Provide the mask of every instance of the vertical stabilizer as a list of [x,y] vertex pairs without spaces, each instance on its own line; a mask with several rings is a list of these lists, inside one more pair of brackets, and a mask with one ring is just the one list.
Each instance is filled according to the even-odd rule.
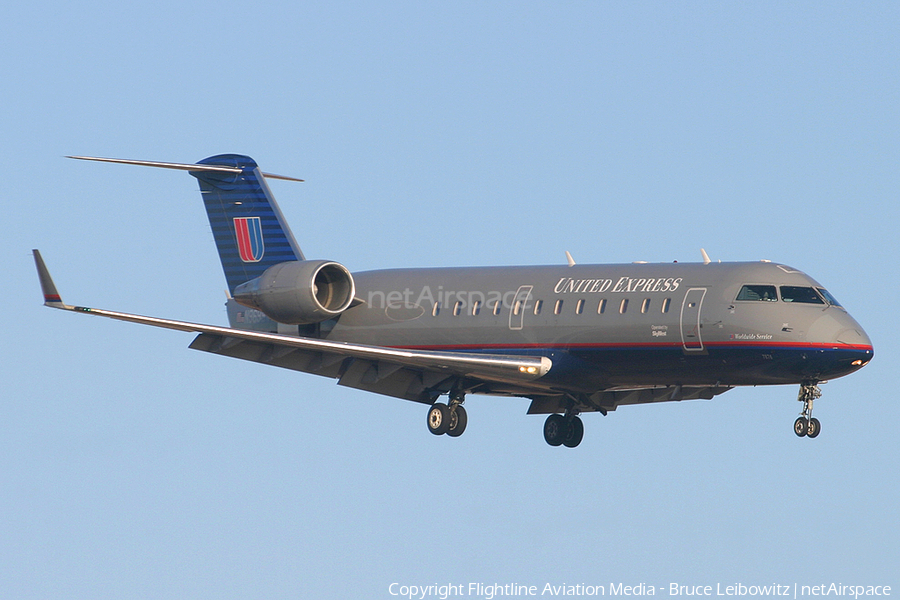
[[232,167],[240,172],[221,172],[205,170],[189,171],[198,181],[230,293],[234,291],[237,286],[261,275],[268,268],[281,262],[305,260],[256,162],[248,156],[224,154],[203,159],[197,165]]

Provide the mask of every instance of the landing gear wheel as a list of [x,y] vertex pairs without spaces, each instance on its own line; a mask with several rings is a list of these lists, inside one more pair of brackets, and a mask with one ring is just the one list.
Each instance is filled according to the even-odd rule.
[[814,438],[818,436],[821,430],[821,426],[819,420],[812,417],[813,407],[814,401],[821,397],[822,393],[815,381],[811,381],[801,384],[798,399],[803,405],[800,417],[795,421],[794,430],[797,436],[802,437],[807,436],[810,438]]
[[545,422],[543,430],[545,441],[552,446],[558,446],[562,445],[568,433],[568,429],[565,417],[558,414],[551,414]]
[[819,420],[816,418],[811,418],[809,421],[806,435],[810,438],[814,438],[818,436],[821,430],[821,426]]
[[577,415],[567,420],[566,435],[563,441],[563,443],[566,447],[571,448],[577,447],[582,441],[584,433],[584,428],[582,420]]
[[463,406],[457,405],[454,409],[450,409],[449,427],[446,433],[452,437],[458,437],[465,431],[467,423],[467,413]]
[[434,403],[427,414],[427,424],[430,432],[436,435],[441,435],[448,432],[451,423],[450,410],[446,404],[440,403]]

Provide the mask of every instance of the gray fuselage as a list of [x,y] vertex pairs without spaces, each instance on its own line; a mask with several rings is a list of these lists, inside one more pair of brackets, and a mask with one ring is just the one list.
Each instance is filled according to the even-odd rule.
[[[600,390],[650,385],[687,385],[722,386],[796,383],[825,380],[849,374],[872,359],[872,344],[863,329],[816,281],[796,269],[769,262],[746,263],[577,265],[570,266],[492,267],[377,270],[354,274],[358,303],[334,320],[298,330],[300,334],[332,340],[403,348],[549,356],[554,365],[544,382],[572,392],[591,393]],[[772,298],[739,299],[739,295],[772,288]],[[786,296],[799,290],[817,290],[815,297],[795,299]]]

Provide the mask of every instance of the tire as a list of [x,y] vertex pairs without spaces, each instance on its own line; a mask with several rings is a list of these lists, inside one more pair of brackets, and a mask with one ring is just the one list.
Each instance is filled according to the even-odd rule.
[[560,446],[563,442],[566,436],[567,430],[566,421],[564,416],[557,414],[551,414],[545,422],[543,430],[545,441],[552,446]]
[[566,447],[573,448],[578,446],[582,441],[584,433],[584,428],[582,420],[577,416],[570,418],[567,424],[566,431],[567,434],[562,442]]
[[427,419],[427,424],[430,432],[435,435],[443,435],[449,430],[450,424],[450,417],[449,408],[446,404],[440,403],[434,403],[428,412]]
[[796,419],[794,425],[794,430],[795,434],[799,437],[803,437],[807,435],[809,424],[808,420],[804,417],[801,416]]
[[807,431],[807,436],[810,438],[814,438],[818,436],[821,430],[821,425],[818,419],[813,418],[809,420]]
[[452,437],[458,437],[465,431],[467,424],[467,413],[463,406],[457,405],[455,409],[455,415],[450,417],[449,421],[450,423],[447,434]]

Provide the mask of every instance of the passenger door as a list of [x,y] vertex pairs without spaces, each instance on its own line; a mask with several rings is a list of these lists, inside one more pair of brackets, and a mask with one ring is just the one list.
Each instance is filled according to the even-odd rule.
[[509,320],[509,330],[519,330],[523,329],[523,325],[524,317],[533,286],[529,285],[523,285],[518,288],[514,299],[510,307]]
[[703,300],[708,288],[690,288],[686,292],[681,311],[681,333],[684,352],[700,352],[704,351],[704,347],[701,335],[700,317]]

